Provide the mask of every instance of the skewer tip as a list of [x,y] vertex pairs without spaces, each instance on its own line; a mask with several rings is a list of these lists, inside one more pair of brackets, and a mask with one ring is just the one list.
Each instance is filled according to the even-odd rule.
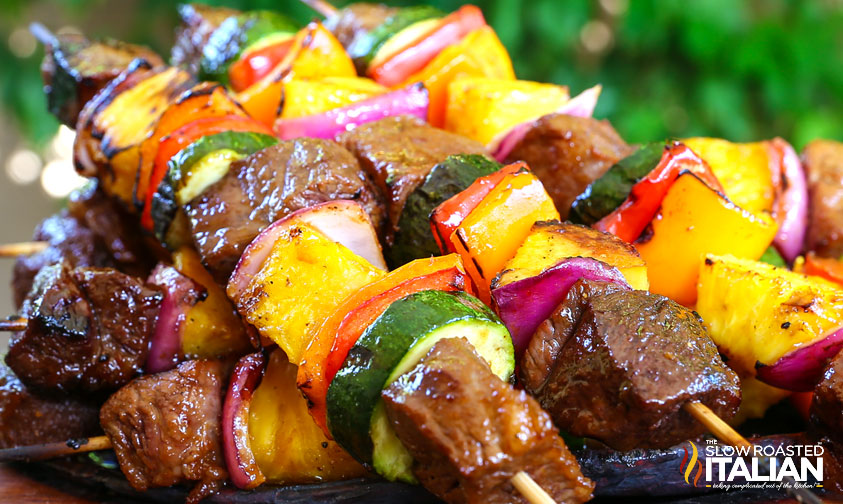
[[16,257],[22,255],[27,256],[36,254],[44,250],[49,247],[49,243],[45,241],[34,241],[32,242],[23,242],[7,244],[0,244],[0,257]]
[[4,320],[0,320],[0,332],[17,332],[26,330],[28,321],[26,318],[18,317],[14,317]]
[[332,16],[336,14],[338,10],[337,8],[325,0],[300,0],[305,4],[320,14],[327,18]]
[[523,471],[518,471],[510,480],[513,485],[530,504],[556,504],[555,500],[528,474]]
[[46,46],[52,46],[56,45],[57,40],[55,35],[47,28],[43,24],[36,22],[32,22],[29,26],[30,33],[40,42]]

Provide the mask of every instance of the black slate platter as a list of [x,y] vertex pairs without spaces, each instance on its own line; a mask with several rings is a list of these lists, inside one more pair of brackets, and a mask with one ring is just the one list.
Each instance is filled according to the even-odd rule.
[[[577,454],[584,473],[597,483],[594,502],[618,503],[622,502],[704,504],[722,502],[751,503],[791,501],[785,494],[775,490],[720,493],[686,484],[679,468],[685,453],[682,444],[665,450],[638,450],[621,454],[610,450],[584,450]],[[370,479],[356,479],[340,482],[282,487],[265,485],[249,492],[228,488],[202,502],[209,504],[272,504],[281,503],[344,504],[348,503],[371,504],[434,504],[442,502],[421,487]],[[30,476],[72,493],[101,501],[124,504],[145,503],[182,503],[190,490],[186,486],[150,490],[144,493],[134,491],[119,470],[105,468],[93,463],[87,456],[79,456],[18,466]],[[754,443],[784,445],[802,442],[802,435],[781,435],[753,439]]]

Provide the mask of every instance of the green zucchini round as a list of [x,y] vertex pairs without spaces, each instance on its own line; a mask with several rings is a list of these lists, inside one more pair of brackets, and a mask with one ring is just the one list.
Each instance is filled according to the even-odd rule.
[[[168,237],[168,231],[178,211],[187,201],[181,198],[187,188],[189,193],[198,194],[221,178],[226,173],[231,160],[244,157],[278,142],[277,138],[262,133],[229,131],[205,136],[188,145],[169,160],[167,173],[153,195],[151,202],[151,214],[153,221],[153,231],[156,237],[165,244],[174,241]],[[231,151],[230,155],[213,157],[220,151]]]
[[495,314],[479,300],[463,292],[448,292],[428,290],[415,293],[393,302],[366,330],[354,346],[330,385],[327,396],[328,424],[334,439],[360,462],[390,480],[415,481],[411,471],[412,458],[395,435],[381,405],[381,391],[399,376],[413,368],[438,340],[451,337],[465,337],[489,364],[493,372],[507,381],[514,371],[514,352],[509,332]]
[[387,250],[386,259],[391,269],[416,259],[439,255],[440,251],[434,239],[430,225],[430,213],[441,203],[470,186],[478,178],[489,175],[500,169],[502,165],[482,155],[474,154],[451,155],[433,167],[422,184],[410,194],[401,213],[394,239],[394,244]]
[[619,207],[629,195],[633,186],[639,181],[648,175],[658,164],[663,154],[665,147],[665,142],[653,142],[640,147],[637,151],[616,163],[603,175],[588,186],[585,191],[576,198],[572,205],[568,219],[573,223],[587,225],[592,225]]

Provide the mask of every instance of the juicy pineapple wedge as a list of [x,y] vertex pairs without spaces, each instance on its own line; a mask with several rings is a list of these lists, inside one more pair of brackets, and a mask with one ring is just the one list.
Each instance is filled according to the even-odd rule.
[[580,257],[594,258],[618,269],[633,289],[640,290],[648,290],[647,268],[643,260],[633,246],[612,235],[583,226],[555,221],[535,222],[528,236],[521,245],[513,258],[508,261],[505,268],[493,282],[493,287],[498,287],[537,275],[567,258]]
[[448,101],[446,106],[445,129],[476,140],[486,145],[497,139],[519,124],[536,119],[556,111],[570,100],[568,87],[522,80],[496,79],[481,77],[454,79],[448,86]]
[[727,359],[727,363],[742,376],[755,376],[756,363],[771,365],[792,350],[815,342],[839,327],[843,321],[843,291],[836,285],[821,278],[804,275],[764,263],[727,256],[708,255],[702,265],[699,278],[696,310],[704,320],[713,339]]
[[263,379],[251,399],[248,426],[250,448],[261,471],[269,482],[279,484],[308,483],[337,480],[366,475],[366,470],[335,442],[328,439],[309,414],[306,400],[296,386],[297,367],[289,362],[282,351],[276,350],[271,355]]
[[271,339],[284,350],[292,363],[298,365],[304,350],[322,323],[345,297],[367,284],[384,276],[385,272],[373,265],[344,246],[329,239],[316,230],[304,224],[297,224],[284,231],[274,244],[270,254],[241,297],[238,308],[242,316],[257,329],[261,336]]

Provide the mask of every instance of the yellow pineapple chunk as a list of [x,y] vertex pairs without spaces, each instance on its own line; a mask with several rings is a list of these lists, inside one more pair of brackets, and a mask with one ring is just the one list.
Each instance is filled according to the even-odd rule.
[[318,80],[294,79],[284,84],[282,118],[292,118],[318,114],[336,108],[342,107],[389,91],[389,89],[368,78],[356,77],[328,77]]
[[384,271],[376,267],[344,246],[329,239],[316,230],[304,224],[295,224],[286,229],[274,243],[272,251],[241,297],[238,308],[242,316],[259,331],[262,336],[272,340],[285,351],[291,362],[298,365],[303,351],[322,323],[347,296],[363,286],[385,275]]
[[307,402],[296,386],[297,367],[289,362],[283,352],[276,349],[271,355],[263,378],[251,399],[248,426],[250,448],[261,471],[268,482],[279,484],[308,483],[337,480],[366,475],[366,470],[335,442],[328,439],[320,427],[316,424],[308,411]]
[[756,363],[768,365],[773,364],[790,351],[817,341],[839,327],[843,321],[843,290],[834,284],[817,277],[810,277],[764,263],[727,256],[707,255],[700,270],[696,311],[702,316],[714,341],[727,359],[727,363],[742,376],[755,376]]
[[722,139],[697,137],[683,140],[684,143],[708,163],[717,178],[723,186],[726,196],[739,207],[754,213],[772,210],[775,194],[768,150],[767,142],[741,143],[734,143]]
[[507,262],[505,268],[494,282],[496,288],[526,278],[536,276],[566,258],[579,257],[593,258],[617,268],[634,290],[648,290],[647,267],[633,246],[610,234],[601,232],[587,227],[555,221],[536,222],[526,239],[519,248],[514,257]]
[[776,404],[792,394],[791,391],[781,389],[764,383],[753,377],[750,376],[741,378],[741,402],[737,414],[728,423],[734,426],[738,426],[744,422],[751,419],[762,418],[770,407]]
[[454,79],[448,86],[448,100],[446,110],[445,129],[479,141],[487,145],[519,124],[537,119],[545,115],[555,112],[569,101],[568,87],[522,80],[496,79],[480,77]]

